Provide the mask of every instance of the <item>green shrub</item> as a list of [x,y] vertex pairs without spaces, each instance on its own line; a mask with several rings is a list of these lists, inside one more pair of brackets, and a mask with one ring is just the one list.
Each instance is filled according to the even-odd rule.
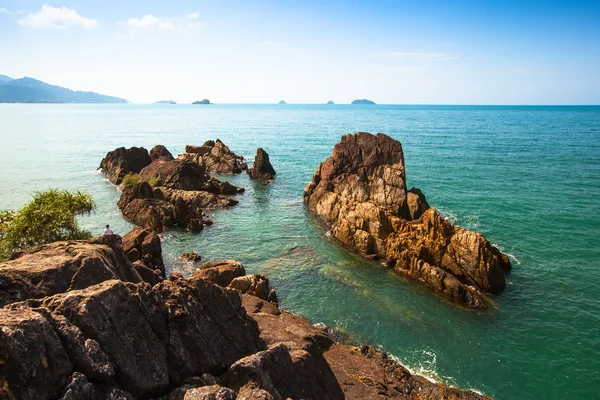
[[149,186],[155,187],[160,185],[160,181],[159,178],[158,178],[153,177],[149,179],[148,182],[151,185]]
[[47,191],[34,193],[33,198],[26,206],[19,210],[13,211],[0,211],[0,260],[6,260],[12,252],[46,243],[63,240],[89,239],[92,235],[79,227],[76,217],[80,215],[89,214],[95,209],[95,203],[89,194],[77,191],[73,192],[51,189]]
[[123,177],[122,182],[121,184],[123,188],[130,188],[134,186],[141,181],[140,180],[139,174],[131,173],[129,173]]

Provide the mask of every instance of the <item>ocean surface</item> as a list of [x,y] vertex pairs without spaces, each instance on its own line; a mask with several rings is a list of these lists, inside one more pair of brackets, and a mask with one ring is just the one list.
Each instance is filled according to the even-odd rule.
[[[104,223],[110,223],[116,233],[124,234],[133,226],[123,219],[116,205],[120,192],[95,170],[106,153],[118,147],[165,145],[175,156],[184,151],[185,144],[202,144],[205,140],[220,138],[235,152],[251,160],[258,146],[266,149],[278,174],[275,183],[268,186],[248,180],[247,175],[221,177],[247,189],[234,208],[211,213],[215,224],[196,235],[180,230],[167,231],[162,242],[168,266],[189,275],[191,266],[174,262],[181,252],[195,250],[206,260],[238,259],[250,273],[264,273],[278,292],[281,306],[310,320],[343,329],[361,343],[373,344],[388,352],[412,370],[438,381],[481,392],[502,399],[600,399],[600,107],[429,106],[269,105],[0,105],[0,209],[18,208],[28,201],[32,192],[52,187],[89,191],[97,202],[97,211],[80,222],[94,234],[101,234]],[[498,308],[491,312],[477,313],[460,309],[376,263],[362,259],[336,244],[303,205],[303,188],[343,134],[358,131],[383,132],[403,143],[408,185],[418,187],[426,194],[428,202],[454,223],[481,233],[510,256],[514,266],[505,291],[494,298]]]

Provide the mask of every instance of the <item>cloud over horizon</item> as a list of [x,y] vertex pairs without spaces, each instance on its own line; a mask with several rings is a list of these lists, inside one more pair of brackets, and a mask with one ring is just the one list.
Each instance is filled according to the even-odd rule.
[[98,26],[98,20],[89,18],[80,15],[75,10],[64,7],[55,7],[45,4],[38,13],[30,13],[25,17],[18,20],[19,24],[22,26],[34,29],[44,29],[46,28],[64,30],[72,28],[79,28],[90,29]]

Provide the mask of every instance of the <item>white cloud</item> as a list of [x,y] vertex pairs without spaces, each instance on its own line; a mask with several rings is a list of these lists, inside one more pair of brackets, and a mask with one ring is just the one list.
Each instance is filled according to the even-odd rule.
[[452,60],[457,58],[444,53],[415,52],[390,52],[382,55],[382,58],[391,59],[414,60],[433,60],[431,61],[440,60]]
[[27,11],[23,10],[19,10],[13,11],[8,9],[4,7],[0,7],[0,14],[10,15],[21,14],[25,13]]
[[200,16],[201,15],[197,12],[193,12],[195,13],[188,13],[186,16],[187,19],[192,19],[194,20],[199,18]]
[[19,24],[23,26],[35,29],[51,28],[64,30],[75,27],[79,27],[87,29],[93,28],[98,25],[98,20],[87,18],[80,15],[74,10],[63,7],[58,8],[47,5],[43,5],[41,9],[38,13],[31,13],[19,20]]
[[159,18],[149,14],[141,18],[133,17],[128,19],[124,24],[126,26],[135,30],[140,29],[153,28],[157,28],[165,30],[171,30],[175,29],[175,25],[172,19],[168,18]]

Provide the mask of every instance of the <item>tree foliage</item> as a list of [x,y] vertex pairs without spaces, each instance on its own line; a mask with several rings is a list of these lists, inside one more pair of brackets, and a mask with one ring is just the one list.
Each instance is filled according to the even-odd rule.
[[95,204],[91,196],[87,193],[78,191],[73,192],[51,189],[47,191],[34,193],[33,198],[26,206],[19,210],[13,211],[0,211],[0,260],[8,258],[12,252],[37,245],[62,240],[90,239],[92,235],[79,227],[76,216],[90,214],[95,208]]

